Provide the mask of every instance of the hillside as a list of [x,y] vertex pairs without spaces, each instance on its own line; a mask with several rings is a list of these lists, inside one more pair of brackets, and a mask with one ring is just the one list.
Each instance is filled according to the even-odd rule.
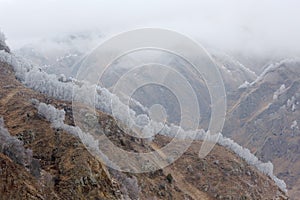
[[[33,160],[29,166],[23,166],[13,161],[9,155],[1,153],[0,193],[2,199],[121,199],[128,198],[133,199],[138,196],[142,199],[288,199],[269,177],[259,172],[229,150],[217,145],[211,153],[204,159],[197,157],[201,142],[195,142],[183,156],[170,166],[152,173],[138,174],[128,174],[107,169],[103,164],[89,153],[79,139],[61,129],[54,129],[48,121],[38,113],[36,106],[36,100],[52,105],[58,109],[63,109],[66,113],[65,124],[74,125],[71,103],[66,101],[60,101],[43,95],[23,86],[16,78],[11,66],[1,61],[0,66],[0,114],[3,118],[5,126],[11,135],[16,137],[24,143],[25,148],[31,149],[33,153]],[[112,141],[126,149],[140,151],[155,149],[165,144],[170,139],[163,136],[157,136],[152,143],[148,144],[134,140],[119,129],[115,120],[108,115],[99,111],[99,123],[109,127],[106,133]],[[139,191],[137,196],[136,191]],[[134,180],[136,179],[138,184]]]
[[287,183],[290,195],[294,199],[299,199],[300,193],[300,165],[299,152],[300,131],[298,126],[300,117],[300,62],[296,59],[286,60],[267,66],[262,74],[250,86],[239,91],[241,97],[233,105],[229,110],[227,121],[223,133],[227,136],[232,138],[242,145],[252,150],[252,152],[264,161],[271,161],[275,167],[275,173]]
[[[16,54],[28,59],[32,63],[48,73],[59,75],[64,74],[67,80],[70,77],[77,77],[78,70],[80,69],[80,63],[83,59],[86,53],[99,45],[102,38],[99,33],[88,32],[84,33],[76,33],[55,38],[44,39],[35,43],[26,45],[16,51]],[[198,73],[194,71],[190,63],[176,55],[168,52],[151,50],[144,50],[142,51],[135,51],[114,61],[105,71],[100,80],[101,84],[106,88],[110,88],[126,73],[138,66],[147,63],[159,63],[162,65],[171,66],[179,72],[189,83],[197,96],[201,117],[201,121],[199,127],[207,129],[210,117],[210,99],[209,92],[203,77]],[[222,52],[211,50],[212,56],[220,71],[223,79],[226,90],[228,96],[233,96],[240,85],[246,82],[251,82],[255,80],[257,76],[254,72],[249,69],[234,58]],[[164,106],[169,122],[178,125],[181,115],[177,99],[166,87],[149,85],[141,88],[134,93],[133,98],[140,102],[140,103],[149,109],[154,104],[160,104]],[[86,71],[90,74],[98,74],[96,73],[90,73],[90,69]],[[140,112],[139,108],[134,111]]]

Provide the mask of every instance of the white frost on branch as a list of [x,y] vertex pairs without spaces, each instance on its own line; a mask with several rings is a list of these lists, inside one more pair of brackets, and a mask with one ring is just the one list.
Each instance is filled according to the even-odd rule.
[[[38,113],[49,121],[53,127],[57,129],[61,129],[77,137],[79,137],[86,134],[82,132],[82,131],[79,127],[73,126],[68,125],[64,123],[65,117],[65,111],[63,110],[56,109],[54,106],[45,104],[46,103],[39,103],[38,107]],[[84,137],[86,141],[81,141],[88,147],[98,149],[98,142],[93,139],[91,135],[90,137]]]
[[90,134],[83,131],[80,127],[76,126],[71,126],[64,123],[65,117],[65,111],[63,110],[56,109],[54,106],[45,104],[46,103],[38,103],[37,105],[38,113],[45,118],[50,122],[53,128],[59,129],[63,130],[72,135],[80,139],[81,142],[85,145],[87,149],[98,154],[106,163],[111,163],[111,166],[114,165],[107,157],[106,155],[101,152],[99,148],[99,144],[98,140],[95,140],[93,136]]
[[51,123],[54,128],[59,128],[63,127],[65,118],[65,111],[63,110],[59,110],[55,108],[55,107],[51,105],[47,105],[43,103],[40,103],[38,106],[38,113],[42,116],[46,118]]

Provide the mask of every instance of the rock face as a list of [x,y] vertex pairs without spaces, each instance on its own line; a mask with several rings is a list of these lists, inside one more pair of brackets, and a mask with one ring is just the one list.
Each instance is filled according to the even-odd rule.
[[300,195],[300,161],[299,157],[300,153],[300,130],[298,125],[300,117],[300,62],[296,60],[286,60],[279,63],[269,66],[253,85],[240,92],[240,98],[232,106],[229,110],[228,117],[223,133],[225,135],[232,138],[240,144],[250,149],[263,161],[270,161],[274,164],[276,175],[287,183],[290,195],[294,199],[299,199]]
[[[15,77],[11,67],[4,63],[0,63],[0,114],[4,119],[5,125],[11,135],[15,136],[23,141],[25,148],[32,149],[35,162],[32,166],[34,170],[29,169],[14,162],[4,154],[0,153],[0,199],[139,199],[250,199],[287,199],[286,195],[281,191],[270,178],[262,174],[231,152],[220,146],[216,146],[206,159],[198,158],[198,152],[202,142],[195,142],[181,158],[167,168],[150,173],[140,174],[126,174],[108,169],[97,159],[90,154],[79,139],[64,131],[52,128],[50,123],[39,114],[34,104],[36,100],[49,104],[66,111],[66,123],[74,126],[71,103],[56,100],[45,96],[23,86]],[[112,117],[103,113],[99,112],[99,122],[110,139],[117,145],[128,151],[141,152],[154,150],[166,144],[170,139],[158,135],[152,143],[136,140],[122,131]]]

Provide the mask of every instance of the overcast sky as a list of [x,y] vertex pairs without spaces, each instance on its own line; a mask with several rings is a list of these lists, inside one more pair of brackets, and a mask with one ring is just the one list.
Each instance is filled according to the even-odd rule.
[[117,34],[118,32],[140,27],[156,27],[172,29],[188,35],[202,43],[232,50],[250,50],[255,52],[274,51],[294,54],[300,56],[300,1],[296,0],[195,0],[98,0],[0,0],[0,28],[7,36],[9,45],[15,48],[39,38],[43,38],[72,32],[92,30],[96,29],[109,34]]

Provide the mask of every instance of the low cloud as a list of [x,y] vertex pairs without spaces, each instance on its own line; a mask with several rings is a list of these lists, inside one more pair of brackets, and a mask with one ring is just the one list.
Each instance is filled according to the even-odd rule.
[[24,44],[38,39],[77,31],[98,30],[109,36],[117,33],[135,28],[144,27],[158,27],[171,29],[188,35],[207,46],[217,48],[228,51],[255,54],[273,54],[295,56],[300,56],[300,24],[299,26],[300,13],[298,9],[300,6],[300,2],[295,0],[288,0],[284,1],[276,0],[248,0],[242,1],[236,0],[220,1],[222,0],[199,1],[168,0],[162,1],[158,0],[148,1],[130,0],[124,1],[112,0],[108,1],[100,0],[75,1],[69,0],[47,0],[43,1],[35,0],[29,0],[25,1],[17,0],[0,0],[1,7],[0,18],[0,28],[7,34],[8,42],[13,48],[18,48]]

